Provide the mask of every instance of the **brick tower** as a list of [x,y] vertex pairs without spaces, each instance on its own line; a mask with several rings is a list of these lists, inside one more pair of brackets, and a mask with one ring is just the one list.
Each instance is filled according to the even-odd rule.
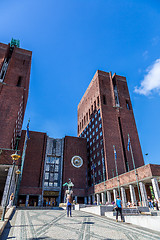
[[116,176],[116,170],[113,145],[116,145],[118,174],[124,173],[133,169],[133,165],[131,155],[127,150],[128,134],[130,135],[135,163],[136,168],[144,165],[144,162],[138,135],[131,102],[127,85],[126,78],[115,74],[113,76],[109,73],[98,70],[92,80],[78,106],[78,136],[87,138],[88,164],[88,182],[89,186],[102,182]]
[[14,40],[12,39],[11,43],[7,45],[0,43],[0,130],[1,128],[0,135],[0,148],[10,148],[14,149],[17,143],[17,139],[20,135],[26,106],[28,95],[29,84],[30,76],[31,60],[32,52],[30,51],[19,48],[19,41]]

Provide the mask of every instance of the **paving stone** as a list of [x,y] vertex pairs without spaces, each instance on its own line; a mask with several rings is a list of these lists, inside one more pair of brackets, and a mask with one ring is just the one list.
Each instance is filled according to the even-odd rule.
[[48,239],[67,240],[114,240],[127,240],[127,239],[131,240],[135,239],[144,240],[149,240],[160,239],[160,235],[156,232],[150,231],[145,229],[139,228],[129,224],[118,222],[118,223],[105,217],[97,216],[83,212],[76,211],[72,211],[72,217],[66,217],[66,210],[24,210],[26,209],[20,210],[19,208],[15,213],[12,219],[8,223],[1,237],[2,240],[8,239],[25,240],[43,239],[50,240]]

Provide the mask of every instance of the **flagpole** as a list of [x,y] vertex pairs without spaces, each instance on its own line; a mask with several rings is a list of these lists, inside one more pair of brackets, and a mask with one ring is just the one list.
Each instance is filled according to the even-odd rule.
[[118,186],[119,198],[121,196],[120,192],[119,179],[118,174],[117,161],[117,156],[116,152],[115,145],[113,145],[114,153],[115,163],[116,173]]
[[138,175],[135,165],[134,157],[133,154],[132,147],[129,135],[128,133],[128,150],[129,152],[129,147],[130,145],[131,154],[133,165],[133,166],[135,173],[137,186],[139,197],[139,199],[142,207],[142,202],[139,186]]
[[24,143],[22,155],[21,166],[20,174],[18,180],[16,192],[15,197],[15,205],[17,205],[18,197],[20,188],[20,184],[22,179],[22,175],[24,166],[25,157],[26,155],[27,141],[29,138],[29,124],[30,120],[28,120],[27,129],[26,131]]

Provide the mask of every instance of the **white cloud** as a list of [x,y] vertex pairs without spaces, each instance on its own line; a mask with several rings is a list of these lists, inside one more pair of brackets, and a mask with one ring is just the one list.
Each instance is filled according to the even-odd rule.
[[152,64],[154,65],[149,66],[146,71],[147,71],[147,73],[144,77],[144,78],[141,83],[140,87],[138,87],[136,86],[134,91],[139,94],[145,95],[149,95],[152,91],[156,91],[160,93],[160,59],[158,59]]

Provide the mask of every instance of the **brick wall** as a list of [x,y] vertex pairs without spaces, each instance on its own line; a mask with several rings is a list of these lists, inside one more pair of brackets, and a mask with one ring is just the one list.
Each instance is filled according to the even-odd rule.
[[[37,193],[42,191],[42,181],[43,177],[44,163],[46,147],[46,134],[41,132],[35,132],[31,131],[29,132],[30,138],[27,142],[27,147],[25,160],[21,184],[20,189],[20,193],[18,194],[37,194]],[[21,155],[24,143],[25,133],[27,131],[22,131],[22,137],[20,142],[19,147],[21,150]]]
[[[86,187],[87,187],[86,183],[87,163],[87,152],[86,139],[79,138],[66,136],[64,142],[64,152],[63,171],[63,185],[66,181],[67,183],[70,177],[71,180],[74,184],[73,193],[74,191],[74,196],[85,196]],[[80,156],[83,160],[83,165],[79,168],[74,167],[71,163],[71,160],[73,156]],[[64,190],[67,189],[63,187],[63,193],[61,194],[64,194]]]

